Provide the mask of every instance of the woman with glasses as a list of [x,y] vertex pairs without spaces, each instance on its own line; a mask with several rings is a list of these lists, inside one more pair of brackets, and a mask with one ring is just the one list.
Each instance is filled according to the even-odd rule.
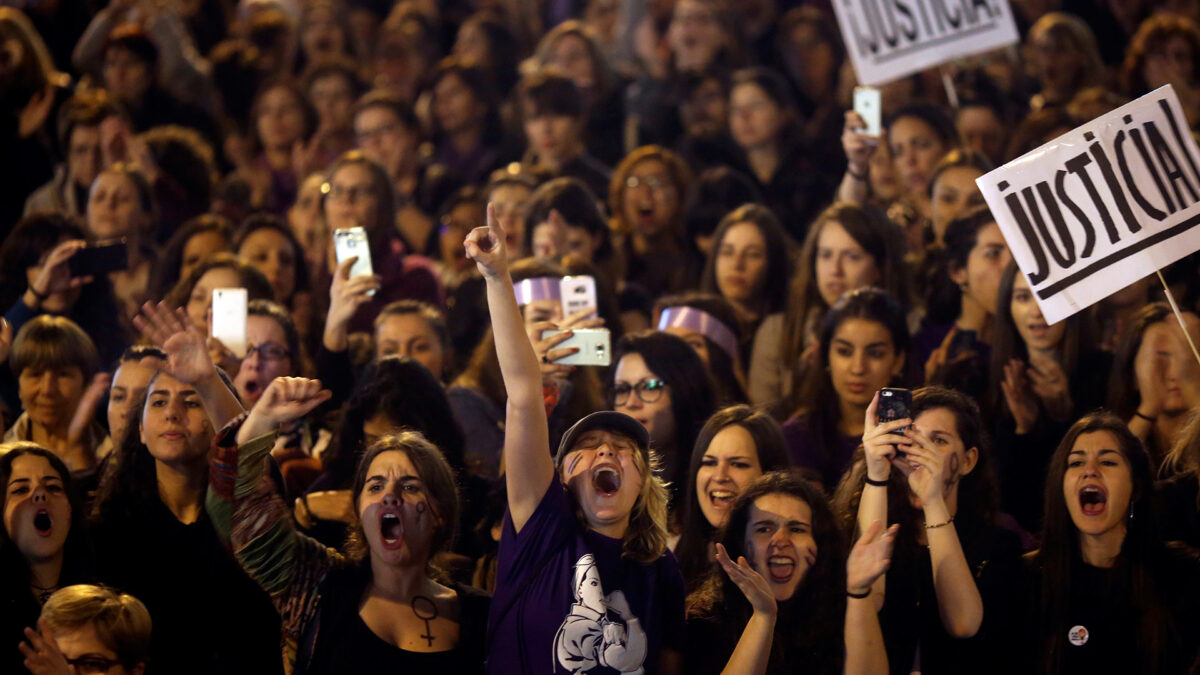
[[[623,277],[627,282],[641,286],[653,296],[689,291],[695,287],[703,261],[691,242],[686,238],[683,217],[683,202],[692,181],[692,172],[678,154],[656,145],[640,147],[625,157],[614,171],[607,193],[609,209],[612,214],[611,228],[620,238],[626,273]],[[661,265],[662,260],[673,260],[673,265]]]
[[[287,310],[276,302],[256,300],[248,303],[246,328],[247,350],[232,381],[244,406],[253,406],[275,378],[301,375],[309,370],[297,328]],[[272,454],[283,473],[286,491],[289,496],[298,496],[322,473],[322,465],[312,454],[319,435],[303,419],[279,431],[278,440]]]
[[27,629],[26,642],[20,645],[25,667],[36,675],[141,675],[145,672],[150,652],[152,621],[146,606],[134,596],[102,586],[79,584],[66,587],[52,594],[43,607],[37,629]]
[[[345,228],[362,227],[367,234],[373,271],[380,277],[378,291],[356,311],[350,326],[350,331],[370,331],[374,320],[382,308],[392,301],[403,299],[416,299],[441,307],[443,303],[443,289],[430,260],[412,253],[396,225],[396,208],[391,180],[384,168],[359,151],[352,151],[342,155],[328,170],[323,188],[322,212],[330,232]],[[328,260],[330,270],[337,266]]]
[[679,496],[687,483],[687,460],[701,427],[716,408],[715,389],[701,359],[684,339],[660,330],[624,336],[617,344],[614,354],[610,396],[612,409],[630,416],[642,424],[649,433],[652,447],[662,459],[664,480],[669,482],[672,493],[671,508],[673,512],[680,506]]

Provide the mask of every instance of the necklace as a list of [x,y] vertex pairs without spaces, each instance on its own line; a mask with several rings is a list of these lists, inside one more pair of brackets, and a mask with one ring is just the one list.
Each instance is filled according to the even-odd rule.
[[31,581],[30,585],[34,590],[40,604],[44,604],[55,591],[60,587],[56,584],[46,587],[41,586]]

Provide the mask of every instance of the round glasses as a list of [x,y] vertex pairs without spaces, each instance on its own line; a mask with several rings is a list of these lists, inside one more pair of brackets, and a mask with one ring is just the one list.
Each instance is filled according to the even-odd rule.
[[617,383],[613,388],[614,400],[615,405],[622,405],[628,402],[631,393],[635,393],[639,400],[645,403],[654,403],[661,399],[663,393],[668,385],[663,380],[656,378],[645,378],[632,385],[626,382]]

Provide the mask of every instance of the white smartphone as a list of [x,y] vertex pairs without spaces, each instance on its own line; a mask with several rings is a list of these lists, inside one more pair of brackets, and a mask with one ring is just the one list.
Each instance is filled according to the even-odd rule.
[[878,88],[866,86],[859,86],[854,88],[854,110],[864,119],[866,126],[860,133],[867,136],[878,138],[881,134],[882,111],[881,106],[881,94]]
[[[556,346],[555,349],[578,347],[580,351],[552,362],[557,365],[600,366],[607,366],[611,364],[611,340],[609,330],[604,328],[596,329],[577,329],[573,331],[574,335]],[[542,332],[543,339],[565,332],[558,330]]]
[[247,348],[246,328],[247,324],[247,305],[248,301],[247,290],[243,288],[218,288],[213,290],[212,303],[211,336],[218,340],[236,356],[240,359],[245,357]]
[[[339,265],[347,259],[358,256],[351,269],[350,278],[374,274],[367,234],[361,226],[334,230],[334,239],[336,260]],[[367,295],[374,296],[374,290],[370,290]]]
[[586,309],[592,318],[598,315],[598,307],[595,280],[592,276],[583,275],[581,276],[567,276],[562,278],[560,284],[560,290],[563,318],[569,317]]

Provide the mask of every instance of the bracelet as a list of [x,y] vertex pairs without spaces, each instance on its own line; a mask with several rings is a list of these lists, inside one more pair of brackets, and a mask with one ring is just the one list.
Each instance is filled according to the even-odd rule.
[[847,596],[851,598],[858,599],[864,599],[868,597],[871,593],[871,589],[869,586],[866,591],[860,594],[856,594],[847,589]]
[[868,475],[865,478],[865,484],[868,485],[878,487],[887,487],[889,484],[887,480],[880,481],[871,479]]
[[925,529],[935,529],[943,527],[952,524],[954,521],[954,517],[950,516],[948,520],[940,523],[930,524],[927,523],[924,525]]
[[847,174],[859,182],[867,183],[869,180],[869,171],[859,174],[853,172],[848,165],[846,170],[846,174]]
[[49,293],[44,294],[39,292],[30,284],[27,289],[40,301],[43,301],[50,297]]
[[1152,417],[1142,414],[1139,410],[1135,410],[1134,415],[1147,421],[1151,423],[1156,423],[1158,417]]

